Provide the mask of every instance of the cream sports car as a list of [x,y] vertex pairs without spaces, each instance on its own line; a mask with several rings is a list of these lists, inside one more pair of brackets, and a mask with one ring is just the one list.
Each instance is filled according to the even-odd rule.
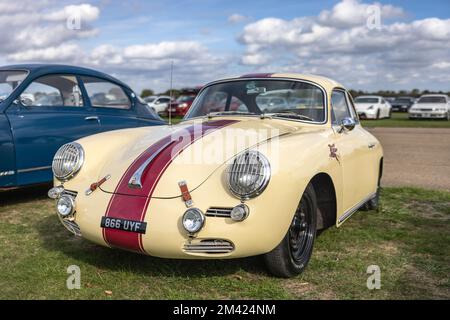
[[55,185],[49,192],[50,197],[56,199],[56,209],[62,224],[73,233],[101,245],[166,258],[199,259],[221,259],[263,255],[268,268],[276,276],[291,277],[304,270],[311,256],[317,231],[333,226],[338,227],[359,208],[375,209],[378,204],[378,194],[383,163],[382,147],[375,137],[360,126],[350,94],[339,83],[323,77],[294,74],[254,74],[212,82],[203,88],[182,122],[176,125],[119,130],[90,136],[62,146],[53,159]]

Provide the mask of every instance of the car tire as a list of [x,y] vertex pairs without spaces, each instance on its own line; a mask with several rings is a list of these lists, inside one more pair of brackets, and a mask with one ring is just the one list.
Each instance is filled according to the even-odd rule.
[[376,120],[380,119],[380,109],[377,110],[376,119],[375,117]]
[[375,196],[366,202],[362,207],[362,211],[369,211],[374,210],[378,211],[379,205],[379,201],[380,187],[378,187],[376,192]]
[[313,249],[314,242],[317,232],[316,228],[317,218],[317,201],[315,192],[313,187],[310,183],[305,190],[296,211],[291,223],[289,229],[283,239],[277,247],[270,252],[264,255],[264,260],[269,272],[278,277],[287,278],[293,277],[304,271],[310,259]]

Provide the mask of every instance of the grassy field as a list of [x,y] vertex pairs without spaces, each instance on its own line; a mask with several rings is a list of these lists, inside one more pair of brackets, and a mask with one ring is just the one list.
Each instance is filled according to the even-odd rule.
[[[101,247],[72,236],[60,224],[55,214],[53,201],[46,199],[46,187],[0,194],[0,299],[210,299],[251,299],[255,298],[294,299],[450,299],[450,193],[407,188],[384,189],[382,193],[382,209],[378,212],[358,212],[340,229],[333,228],[323,232],[317,240],[313,257],[306,272],[294,279],[280,279],[269,277],[259,257],[230,261],[187,261],[159,259]],[[81,269],[81,290],[68,290],[66,286],[66,268],[71,265],[78,265]],[[381,290],[367,290],[367,266],[374,264],[381,268]]]
[[444,120],[423,120],[419,119],[415,120],[410,120],[408,117],[408,113],[392,113],[392,117],[390,119],[372,120],[361,120],[362,125],[365,127],[412,127],[435,128],[450,128],[450,121]]

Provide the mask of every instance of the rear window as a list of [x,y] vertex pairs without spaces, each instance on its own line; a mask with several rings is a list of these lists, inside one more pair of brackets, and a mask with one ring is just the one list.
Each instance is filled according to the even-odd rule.
[[128,109],[131,107],[131,103],[127,95],[124,91],[123,88],[118,85],[108,81],[102,79],[91,77],[81,77],[85,88],[89,97],[92,107],[103,108]]

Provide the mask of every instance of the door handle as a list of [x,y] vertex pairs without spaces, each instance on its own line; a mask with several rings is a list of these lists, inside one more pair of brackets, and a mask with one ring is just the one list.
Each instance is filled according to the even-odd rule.
[[374,148],[376,144],[374,143],[369,143],[368,146],[369,150],[370,149]]
[[83,118],[87,121],[94,120],[98,121],[99,120],[98,116],[90,116]]

